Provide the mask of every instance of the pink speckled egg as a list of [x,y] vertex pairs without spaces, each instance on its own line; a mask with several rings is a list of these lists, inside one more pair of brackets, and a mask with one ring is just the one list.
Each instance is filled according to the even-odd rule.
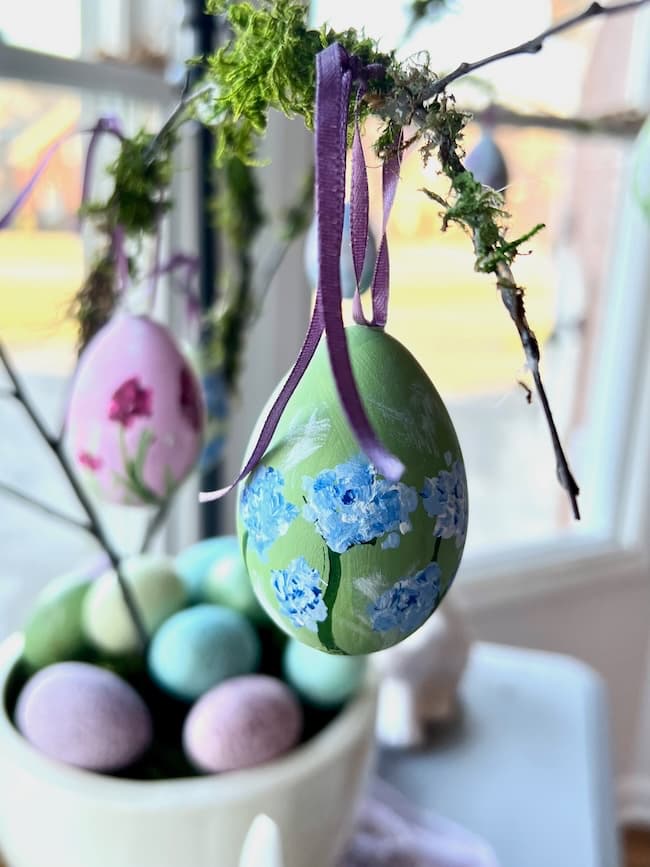
[[136,691],[116,674],[89,664],[77,662],[64,662],[45,667],[29,680],[19,696],[15,716],[16,727],[32,745],[49,758],[84,769],[102,772],[115,771],[129,766],[144,754],[152,742],[152,722],[148,708]]
[[286,684],[275,678],[264,675],[248,675],[227,680],[203,695],[192,708],[186,720],[183,733],[183,744],[187,757],[198,769],[208,772],[217,772],[247,768],[266,762],[288,751],[298,743],[302,728],[302,710],[296,697]]
[[203,399],[197,378],[167,329],[147,317],[120,313],[100,330],[82,354],[73,383],[67,415],[68,444],[77,465],[98,495],[109,501],[125,505],[144,505],[160,503],[184,480],[198,459],[202,446],[205,411]]

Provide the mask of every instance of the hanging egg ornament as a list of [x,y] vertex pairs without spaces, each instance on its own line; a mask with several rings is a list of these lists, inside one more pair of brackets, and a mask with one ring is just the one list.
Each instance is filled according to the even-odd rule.
[[117,315],[94,337],[81,356],[73,383],[67,415],[68,442],[74,460],[95,493],[108,501],[124,505],[154,505],[165,501],[195,466],[202,445],[205,410],[200,387],[195,375],[167,329],[147,317],[122,313]]
[[[350,207],[346,202],[344,213],[344,220],[340,262],[340,273],[341,289],[343,298],[351,299],[354,295],[356,283],[352,253],[351,238]],[[316,288],[318,281],[318,250],[317,223],[315,218],[307,233],[304,250],[304,266],[310,288]],[[370,286],[372,279],[377,250],[374,237],[371,230],[368,234],[368,240],[363,269],[361,277],[360,292],[365,292]]]
[[398,643],[424,623],[445,595],[458,569],[466,537],[468,512],[465,469],[459,443],[447,410],[426,373],[404,346],[380,329],[353,325],[346,332],[353,370],[369,418],[380,440],[406,467],[401,481],[391,482],[381,476],[364,456],[342,410],[323,339],[286,407],[265,456],[239,488],[238,530],[251,582],[263,608],[284,631],[308,645],[327,652],[354,655],[377,651]]
[[465,168],[471,172],[477,181],[500,192],[504,192],[509,182],[509,175],[506,162],[502,152],[489,130],[484,128],[478,143],[468,155],[465,161]]

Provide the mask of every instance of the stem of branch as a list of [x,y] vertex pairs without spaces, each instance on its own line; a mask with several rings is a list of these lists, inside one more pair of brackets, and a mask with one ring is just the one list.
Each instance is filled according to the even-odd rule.
[[633,138],[638,134],[647,118],[648,114],[632,110],[591,117],[565,117],[546,114],[537,114],[521,113],[500,105],[495,104],[481,110],[468,110],[478,122],[498,126],[533,127],[585,135],[601,135],[624,138]]
[[122,573],[120,565],[120,557],[104,529],[94,505],[79,481],[60,440],[50,434],[28,396],[12,364],[4,347],[0,341],[0,360],[5,368],[13,387],[16,399],[21,403],[40,436],[50,449],[64,473],[88,519],[88,525],[84,527],[97,541],[108,557],[115,572],[124,601],[137,633],[142,652],[145,652],[148,641],[146,629],[132,592]]
[[423,93],[423,100],[427,101],[445,90],[449,84],[481,68],[500,60],[513,56],[523,54],[534,54],[541,50],[546,39],[576,26],[587,20],[601,16],[614,15],[636,9],[647,4],[650,0],[630,0],[609,6],[604,6],[598,2],[593,2],[582,12],[554,25],[530,40],[505,50],[472,62],[464,62],[451,72],[440,78]]
[[214,90],[214,84],[205,85],[190,93],[187,89],[189,78],[188,78],[182,94],[180,100],[160,129],[151,141],[148,147],[148,155],[152,159],[161,142],[176,126],[188,108],[199,99]]
[[5,494],[21,501],[46,514],[85,532],[90,532],[91,530],[89,523],[74,518],[38,500],[6,483],[0,482],[0,494]]

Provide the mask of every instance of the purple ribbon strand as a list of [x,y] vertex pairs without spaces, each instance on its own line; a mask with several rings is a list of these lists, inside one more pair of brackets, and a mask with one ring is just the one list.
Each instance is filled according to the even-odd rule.
[[[368,419],[354,379],[341,312],[340,255],[343,235],[348,107],[353,77],[364,79],[357,58],[350,58],[340,45],[334,44],[319,53],[316,59],[317,81],[315,127],[316,199],[319,259],[319,278],[316,302],[307,333],[297,359],[263,424],[261,432],[250,456],[238,476],[230,485],[212,492],[202,492],[199,496],[201,502],[216,500],[230,491],[255,468],[267,450],[286,405],[308,367],[324,331],[332,371],[343,409],[363,451],[379,472],[392,481],[397,481],[403,473],[404,465],[381,444]],[[356,207],[357,231],[351,229],[357,253],[355,259],[362,257],[357,279],[362,268],[367,240],[367,182],[364,165],[358,183],[366,186],[365,219],[362,192]],[[373,283],[373,307],[377,296],[376,320],[384,323],[388,294],[388,257],[386,248],[385,265],[380,266],[381,252],[376,265]],[[384,173],[384,231],[398,178],[398,158]],[[367,76],[378,74],[378,69],[371,67],[365,71]]]

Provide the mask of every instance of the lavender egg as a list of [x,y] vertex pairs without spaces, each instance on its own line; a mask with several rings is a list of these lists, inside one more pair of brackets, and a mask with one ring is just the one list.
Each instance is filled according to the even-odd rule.
[[65,661],[43,669],[31,678],[20,693],[14,721],[22,735],[38,750],[50,758],[83,769],[101,772],[117,771],[132,764],[146,752],[152,741],[152,721],[146,705],[132,687],[114,673],[85,663]]
[[302,710],[294,693],[280,680],[264,675],[249,675],[228,680],[206,693],[192,708],[186,720],[183,733],[183,744],[188,759],[199,769],[206,772],[218,772],[248,768],[267,762],[285,753],[298,744],[302,728]]
[[166,328],[147,317],[121,313],[115,316],[91,341],[81,357],[73,383],[67,415],[68,444],[75,462],[95,493],[108,501],[124,505],[158,505],[185,479],[197,461],[202,447],[205,412],[201,389],[196,376]]

